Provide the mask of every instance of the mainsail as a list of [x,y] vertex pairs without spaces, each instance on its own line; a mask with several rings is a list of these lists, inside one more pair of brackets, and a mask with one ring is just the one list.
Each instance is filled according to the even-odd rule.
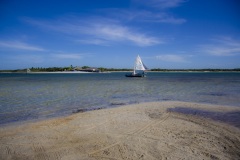
[[139,55],[138,55],[135,61],[134,70],[134,74],[141,73],[143,73],[147,68],[146,67],[143,63]]

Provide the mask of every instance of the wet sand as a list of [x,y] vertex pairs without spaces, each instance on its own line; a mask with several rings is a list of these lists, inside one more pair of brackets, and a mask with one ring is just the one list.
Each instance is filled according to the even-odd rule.
[[[117,159],[144,159],[148,160],[155,159],[215,159],[240,159],[240,128],[235,125],[229,124],[226,119],[220,120],[215,118],[211,118],[211,113],[239,113],[240,107],[220,106],[203,104],[180,102],[167,102],[154,102],[123,106],[117,108],[97,110],[81,113],[77,113],[67,117],[54,119],[19,125],[14,125],[0,128],[0,158],[5,160],[10,159],[46,159],[77,160],[88,159],[93,160],[98,159],[102,160]],[[189,113],[189,109],[196,109],[208,115]],[[189,108],[185,114],[181,108]],[[173,109],[180,107],[180,112]]]

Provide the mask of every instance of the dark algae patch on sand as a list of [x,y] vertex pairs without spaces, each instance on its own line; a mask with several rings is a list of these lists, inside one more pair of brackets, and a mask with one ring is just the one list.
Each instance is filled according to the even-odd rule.
[[170,108],[169,107],[168,112],[175,112],[183,114],[188,114],[198,116],[205,118],[208,118],[217,121],[223,122],[234,126],[240,128],[240,111],[224,112],[209,111],[197,109],[184,107],[177,107],[175,108]]

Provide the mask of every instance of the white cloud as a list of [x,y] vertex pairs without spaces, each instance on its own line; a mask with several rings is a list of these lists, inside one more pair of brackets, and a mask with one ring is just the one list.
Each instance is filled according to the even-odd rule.
[[213,46],[209,45],[211,46],[206,46],[205,49],[206,52],[212,55],[217,56],[232,56],[238,54],[240,54],[240,47],[238,48],[231,48],[227,46],[226,48],[226,46],[222,47]]
[[[120,24],[115,21],[107,19],[97,18],[88,19],[80,20],[76,17],[75,17],[70,20],[55,20],[51,22],[33,20],[28,18],[25,21],[31,24],[39,27],[44,29],[71,35],[79,42],[87,43],[91,44],[100,45],[107,45],[113,42],[130,42],[136,45],[141,46],[150,46],[162,43],[164,42],[158,38],[151,36],[149,36],[143,33],[136,31],[137,30]],[[91,39],[93,39],[92,44]]]
[[160,55],[156,56],[157,61],[158,60],[170,62],[187,62],[185,58],[184,57],[184,56],[175,55],[171,54],[168,54],[164,55]]
[[123,22],[141,22],[154,23],[158,23],[177,24],[182,24],[186,22],[187,22],[187,20],[183,18],[179,18],[175,17],[168,12],[160,10],[150,10],[145,8],[143,9],[121,9],[116,8],[112,9],[105,9],[100,11],[106,13],[110,13],[112,14],[108,16],[113,18],[111,19],[117,19],[122,21]]
[[169,14],[164,12],[159,13],[145,12],[145,14],[141,16],[140,20],[148,22],[162,23],[177,24],[181,24],[186,22],[186,20],[182,18],[176,18]]
[[35,51],[44,51],[46,50],[40,47],[35,46],[25,43],[17,41],[0,41],[0,46],[1,48],[14,49],[24,50]]
[[160,23],[179,24],[185,23],[186,21],[186,19],[182,18],[177,18],[172,15],[171,14],[171,13],[166,10],[169,10],[171,8],[175,8],[180,6],[180,5],[186,1],[187,0],[133,0],[133,7],[134,5],[136,9],[134,10],[123,11],[127,14],[123,14],[126,18],[128,14],[132,20],[139,21],[149,22]]
[[80,59],[84,56],[82,54],[70,53],[62,53],[60,54],[52,54],[51,56],[55,58],[62,59]]
[[232,39],[231,37],[226,37],[220,36],[213,39],[211,39],[212,43],[213,44],[202,45],[201,47],[204,52],[211,55],[218,56],[230,56],[239,55],[240,53],[240,41]]
[[180,5],[184,2],[186,1],[184,0],[133,0],[133,3],[136,5],[142,5],[154,8],[163,9],[178,7]]
[[93,39],[84,39],[76,40],[76,42],[83,44],[100,45],[103,46],[109,46],[108,41],[100,39],[96,39],[92,38]]
[[103,13],[107,15],[108,15],[108,17],[116,20],[116,19],[123,22],[139,22],[158,23],[179,24],[185,23],[187,20],[183,18],[174,17],[176,16],[170,13],[172,12],[165,10],[148,8],[144,7],[139,7],[141,8],[129,8],[127,9],[117,8],[103,9],[99,11],[99,14]]
[[148,36],[142,33],[137,32],[132,29],[128,28],[129,27],[122,26],[118,24],[99,24],[93,26],[93,30],[95,30],[95,36],[100,37],[106,40],[117,41],[128,41],[133,43],[139,46],[148,46],[155,45],[163,42],[154,37]]

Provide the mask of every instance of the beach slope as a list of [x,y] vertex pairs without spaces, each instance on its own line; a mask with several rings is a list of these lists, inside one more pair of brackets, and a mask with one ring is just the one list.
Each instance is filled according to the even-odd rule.
[[[220,115],[227,113],[240,113],[240,108],[234,107],[212,105],[182,102],[167,102],[153,102],[136,104],[115,108],[98,110],[81,113],[77,113],[67,117],[54,119],[19,125],[14,125],[0,128],[0,159],[40,159],[83,160],[88,159],[93,160],[98,159],[102,160],[117,159],[144,159],[148,160],[155,159],[157,160],[164,159],[240,159],[240,128],[236,125],[229,124],[213,115],[208,113],[221,113]],[[195,110],[195,109],[205,111],[200,114],[188,111],[190,109]],[[184,114],[184,109],[188,114]],[[178,110],[173,109],[178,108]]]

